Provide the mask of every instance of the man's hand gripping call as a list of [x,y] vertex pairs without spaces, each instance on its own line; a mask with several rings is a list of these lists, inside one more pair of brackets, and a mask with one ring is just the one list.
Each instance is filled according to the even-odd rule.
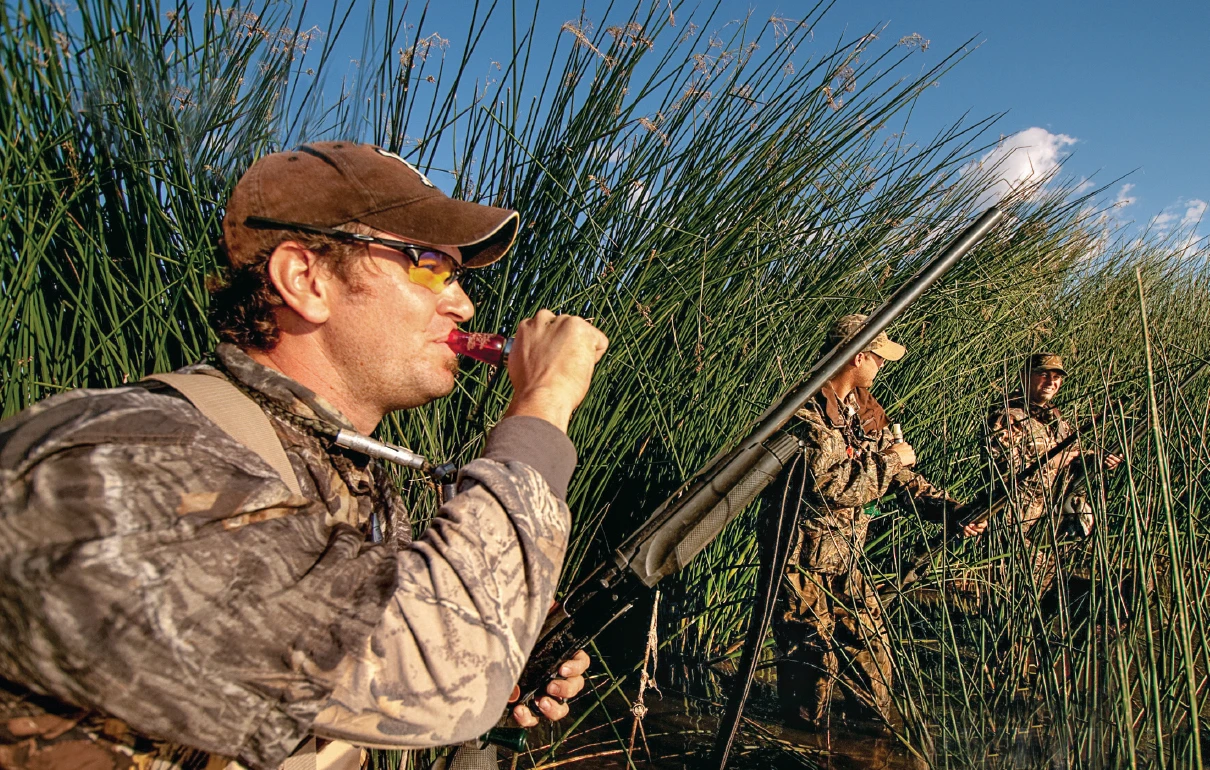
[[[514,396],[504,416],[528,416],[543,419],[566,432],[572,415],[587,394],[595,367],[609,346],[607,337],[584,318],[568,315],[558,315],[544,309],[518,326],[508,362],[508,373],[514,388]],[[563,718],[569,711],[566,700],[578,694],[585,685],[584,674],[590,662],[589,656],[582,650],[561,665],[558,676],[547,685],[545,694],[534,702],[542,715],[551,721]],[[521,727],[533,727],[540,722],[527,705],[519,704],[512,709],[512,716]],[[520,696],[519,688],[514,688],[512,702]]]

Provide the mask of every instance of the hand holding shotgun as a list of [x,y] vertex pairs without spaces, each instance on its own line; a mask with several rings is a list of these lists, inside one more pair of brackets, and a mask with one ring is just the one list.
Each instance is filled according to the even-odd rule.
[[[891,426],[894,442],[891,447],[899,456],[902,463],[905,467],[913,467],[917,461],[913,446],[907,443],[900,423],[896,423]],[[986,521],[963,521],[957,525],[957,534],[966,537],[975,537],[982,534],[987,525]]]
[[990,231],[1004,214],[992,207],[874,312],[859,333],[832,350],[812,368],[805,381],[769,408],[751,432],[730,449],[719,454],[665,503],[601,565],[571,591],[550,615],[520,680],[523,698],[549,679],[555,666],[575,650],[582,648],[663,578],[678,571],[711,542],[772,481],[799,450],[798,440],[780,429],[840,370]]

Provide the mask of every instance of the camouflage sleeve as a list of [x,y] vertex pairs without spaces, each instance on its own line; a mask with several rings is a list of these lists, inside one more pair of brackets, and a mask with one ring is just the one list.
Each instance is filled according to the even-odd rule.
[[551,489],[545,476],[526,463],[479,459],[462,469],[459,494],[445,506],[422,538],[400,556],[398,587],[378,628],[362,650],[342,664],[335,692],[313,726],[315,734],[369,746],[416,747],[452,744],[476,738],[498,721],[554,598],[570,525],[569,509]]
[[237,758],[249,767],[275,767],[299,743],[330,690],[331,670],[346,651],[365,641],[377,625],[395,584],[395,553],[362,547],[362,535],[350,527],[325,525],[322,505],[291,494],[271,467],[207,421],[183,400],[131,388],[104,392],[77,391],[48,401],[0,425],[0,628],[0,676],[28,689],[120,719],[138,733]]
[[939,522],[945,519],[947,512],[951,512],[960,504],[943,489],[937,486],[920,474],[905,468],[896,477],[900,497],[904,499],[906,505],[915,509],[923,519]]
[[897,455],[890,452],[851,449],[847,444],[842,433],[830,427],[818,413],[804,408],[797,413],[801,420],[797,433],[804,443],[804,461],[814,481],[814,493],[826,504],[837,507],[859,507],[883,497],[903,466]]
[[146,736],[175,739],[260,769],[276,767],[311,729],[317,713],[348,697],[349,712],[373,727],[349,732],[386,745],[434,745],[473,736],[498,718],[552,600],[569,532],[569,512],[540,473],[520,461],[481,459],[463,468],[458,495],[408,550],[368,547],[359,529],[326,523],[323,504],[292,495],[270,467],[178,399],[134,388],[101,393],[75,392],[0,424],[0,628],[0,677],[57,698],[115,716]]
[[986,443],[989,455],[1002,473],[1017,473],[1035,460],[1050,447],[1047,431],[1021,409],[1005,409],[994,412],[989,419]]
[[994,480],[998,487],[1015,489],[1021,496],[1021,503],[1027,508],[1032,506],[1035,513],[1040,512],[1047,501],[1053,498],[1056,482],[1065,464],[1063,457],[1053,459],[1047,466],[1025,478],[1019,478],[1020,474],[1054,446],[1055,440],[1045,426],[1022,409],[1009,408],[994,411],[988,421],[987,449],[994,464],[997,476]]

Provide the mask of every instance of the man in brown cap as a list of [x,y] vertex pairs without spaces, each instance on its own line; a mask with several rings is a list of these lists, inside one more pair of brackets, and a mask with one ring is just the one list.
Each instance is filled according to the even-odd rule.
[[[565,431],[608,341],[587,320],[543,311],[520,325],[507,366],[515,395],[477,460],[460,469],[456,491],[417,541],[385,460],[430,468],[423,458],[369,438],[386,413],[427,403],[452,391],[459,363],[446,338],[475,311],[458,280],[463,270],[489,264],[507,254],[518,232],[517,212],[450,199],[400,156],[370,145],[326,141],[265,157],[252,166],[233,190],[222,226],[228,266],[212,297],[212,319],[222,342],[210,358],[162,379],[109,390],[78,390],[49,399],[0,424],[0,754],[3,768],[223,767],[230,758],[254,769],[274,768],[312,736],[386,747],[434,746],[472,739],[497,722],[552,602],[568,537],[567,485],[577,457]],[[552,719],[567,713],[559,699],[578,692],[587,658],[581,652],[536,704]]]
[[[994,483],[1007,488],[1013,502],[1007,509],[1030,551],[1025,557],[1032,562],[1034,589],[1041,595],[1053,585],[1055,574],[1054,546],[1067,534],[1090,535],[1094,524],[1092,509],[1088,502],[1082,465],[1087,454],[1076,442],[1025,479],[1016,478],[1072,433],[1073,428],[1053,403],[1067,374],[1062,356],[1049,351],[1030,355],[1020,373],[1020,389],[992,407],[986,420],[986,445],[996,476]],[[1103,464],[1106,469],[1114,469],[1122,457],[1111,454],[1105,457]],[[1054,517],[1046,517],[1048,511],[1056,512]],[[1039,526],[1047,520],[1054,526]]]
[[[779,697],[788,718],[823,730],[830,726],[834,700],[844,718],[890,721],[895,718],[891,700],[892,668],[888,640],[875,590],[867,583],[861,567],[869,519],[866,508],[893,491],[928,520],[956,522],[956,501],[911,469],[917,460],[911,444],[895,438],[884,411],[869,391],[884,363],[901,359],[907,351],[882,332],[827,383],[816,398],[797,414],[800,421],[793,431],[803,440],[805,480],[789,479],[796,496],[801,483],[805,492],[773,623],[774,636],[785,655],[778,667]],[[862,328],[868,316],[855,314],[841,317],[828,332],[827,348],[838,346]],[[966,536],[978,535],[983,525],[964,529]]]

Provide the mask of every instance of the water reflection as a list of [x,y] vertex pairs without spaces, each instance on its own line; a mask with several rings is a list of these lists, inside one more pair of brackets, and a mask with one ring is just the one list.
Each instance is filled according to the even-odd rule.
[[[732,770],[779,770],[784,767],[829,770],[922,770],[929,766],[890,734],[834,729],[825,733],[795,729],[765,718],[762,708],[754,709],[754,718],[745,718],[744,728],[737,739],[728,767]],[[716,709],[680,695],[647,700],[648,711],[634,735],[633,768],[702,768],[711,755],[718,725]],[[597,709],[563,742],[554,758],[538,763],[536,767],[607,768],[630,768],[625,749],[634,726],[628,703],[615,694],[606,699],[604,709]],[[539,761],[544,751],[531,753],[531,761]],[[531,735],[531,745],[541,745],[542,741]],[[517,767],[530,766],[522,761]]]

